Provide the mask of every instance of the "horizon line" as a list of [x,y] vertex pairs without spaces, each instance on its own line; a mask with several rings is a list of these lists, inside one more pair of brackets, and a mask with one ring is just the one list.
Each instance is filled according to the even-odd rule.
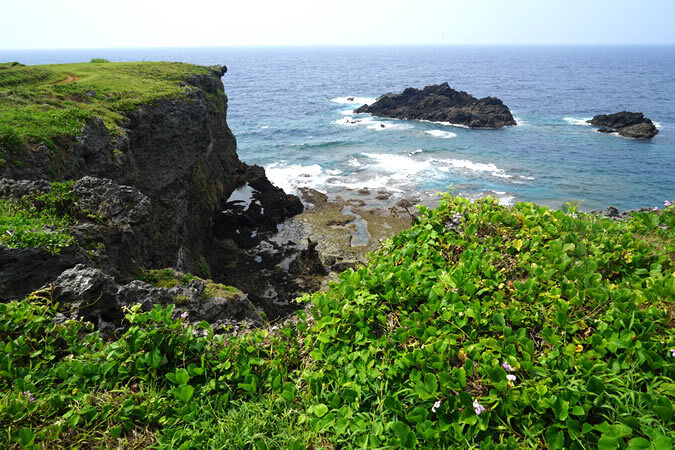
[[0,51],[46,51],[69,50],[124,50],[147,49],[216,49],[239,48],[346,48],[420,47],[636,47],[675,46],[675,43],[496,43],[492,44],[484,43],[469,44],[465,43],[460,44],[436,43],[421,43],[417,44],[292,44],[251,44],[229,45],[173,45],[116,47],[109,46],[99,47],[37,47],[15,48],[0,48]]

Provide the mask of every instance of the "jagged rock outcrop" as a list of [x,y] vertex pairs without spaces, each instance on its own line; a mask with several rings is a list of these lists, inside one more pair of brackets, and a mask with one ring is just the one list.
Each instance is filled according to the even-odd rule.
[[222,205],[222,213],[215,216],[213,229],[215,237],[220,240],[231,239],[241,248],[251,248],[259,242],[264,232],[276,232],[276,225],[280,223],[286,218],[301,213],[304,207],[297,196],[287,194],[281,189],[274,186],[267,178],[262,167],[245,165],[236,172],[237,188]]
[[643,113],[637,113],[624,111],[607,115],[600,114],[595,116],[586,122],[599,127],[601,127],[598,132],[609,133],[617,132],[620,136],[636,139],[650,139],[660,132],[649,118],[644,117]]
[[[143,281],[135,280],[124,285],[117,284],[113,278],[101,270],[80,264],[65,271],[51,284],[44,288],[51,290],[53,299],[65,306],[65,317],[82,318],[95,324],[98,330],[108,338],[123,326],[124,308],[140,303],[142,310],[148,311],[156,305],[176,304],[176,314],[187,313],[186,321],[197,322],[205,320],[213,324],[214,331],[224,331],[222,326],[261,325],[264,321],[246,295],[239,291],[219,289],[219,285],[200,279],[194,279],[187,284],[181,284],[171,287],[155,287]],[[176,273],[177,278],[184,275],[180,273]]]
[[[110,180],[86,176],[75,182],[72,187],[73,203],[65,206],[76,222],[68,231],[76,239],[72,245],[55,253],[41,248],[16,249],[0,246],[0,299],[20,298],[55,278],[64,270],[83,262],[105,268],[109,275],[127,278],[143,265],[142,254],[149,252],[146,248],[150,243],[147,237],[151,220],[151,207],[149,198],[136,189],[129,186],[120,185]],[[52,185],[44,180],[22,180],[0,179],[0,198],[18,198],[52,192]]]
[[400,94],[386,94],[380,97],[371,105],[365,105],[355,110],[354,113],[368,113],[381,117],[414,120],[425,120],[437,122],[447,122],[472,128],[498,128],[517,124],[508,108],[500,99],[493,97],[478,99],[465,92],[452,89],[447,82],[443,84],[428,86],[421,90],[413,88],[407,88]]
[[305,275],[326,275],[327,271],[320,258],[317,248],[318,242],[313,242],[308,237],[308,243],[307,248],[303,249],[289,265],[289,272]]

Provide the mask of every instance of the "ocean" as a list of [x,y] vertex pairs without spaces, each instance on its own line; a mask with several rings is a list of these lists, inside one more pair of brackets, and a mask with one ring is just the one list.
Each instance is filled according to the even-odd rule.
[[[88,61],[93,57],[121,61],[156,60],[228,65],[228,73],[222,78],[229,100],[228,123],[238,140],[238,154],[243,161],[264,166],[271,181],[290,192],[308,186],[333,195],[389,196],[389,201],[405,197],[432,204],[438,192],[448,191],[472,198],[493,194],[505,205],[520,201],[531,201],[556,208],[569,201],[581,202],[581,209],[602,209],[612,204],[620,209],[661,206],[665,200],[675,200],[675,47],[671,46],[464,46],[421,47],[193,48],[0,51],[0,61],[19,61],[25,64],[39,64]],[[384,93],[446,82],[477,97],[497,96],[511,109],[519,125],[498,130],[473,130],[445,124],[385,119],[353,114],[352,110]],[[642,112],[656,123],[660,133],[650,141],[637,141],[600,133],[584,122],[594,115],[625,110]]]

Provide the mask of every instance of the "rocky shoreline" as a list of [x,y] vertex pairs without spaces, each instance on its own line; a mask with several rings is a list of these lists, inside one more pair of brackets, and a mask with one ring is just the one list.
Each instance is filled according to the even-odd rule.
[[[137,303],[146,310],[156,305],[177,304],[177,311],[195,321],[205,320],[222,329],[236,330],[283,318],[301,306],[292,301],[298,296],[324,288],[344,270],[365,263],[367,253],[378,250],[380,242],[411,226],[419,198],[392,199],[386,192],[354,191],[330,196],[311,189],[302,189],[297,196],[285,193],[268,181],[263,168],[242,163],[236,152],[236,140],[226,123],[227,103],[221,79],[226,70],[223,66],[184,78],[185,98],[166,98],[127,112],[121,130],[111,130],[101,119],[91,119],[74,140],[55,149],[41,144],[26,148],[21,164],[0,166],[0,200],[44,204],[44,197],[55,194],[55,182],[65,183],[58,205],[73,222],[67,227],[73,242],[57,251],[38,247],[17,248],[0,245],[0,301],[19,300],[39,289],[49,290],[51,297],[64,306],[63,317],[84,317],[110,337],[123,327],[123,310]],[[418,90],[410,88],[398,95],[389,94],[355,111],[390,117],[453,122],[476,128],[516,125],[508,108],[497,98],[476,99],[465,92],[453,91],[447,83]],[[148,281],[148,273],[159,270],[168,277],[157,284]],[[615,219],[623,216],[611,208],[600,213]]]

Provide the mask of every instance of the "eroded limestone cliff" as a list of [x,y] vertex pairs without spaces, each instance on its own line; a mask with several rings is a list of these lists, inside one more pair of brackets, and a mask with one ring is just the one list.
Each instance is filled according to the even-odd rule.
[[[0,164],[0,194],[4,199],[52,189],[48,181],[74,180],[72,214],[77,215],[77,223],[70,228],[76,242],[57,253],[35,248],[10,248],[0,245],[0,299],[18,298],[54,279],[61,271],[80,263],[101,269],[122,282],[129,282],[141,269],[171,267],[184,271],[220,277],[228,264],[236,260],[240,245],[232,236],[237,230],[224,231],[222,217],[232,193],[243,186],[254,186],[257,209],[245,212],[249,235],[272,229],[285,218],[302,211],[302,205],[298,198],[285,193],[271,184],[261,168],[240,162],[236,152],[236,139],[226,123],[227,101],[221,79],[227,69],[223,66],[206,71],[202,68],[182,78],[183,95],[158,99],[126,111],[120,127],[111,129],[101,118],[89,119],[77,137],[56,149],[44,144],[30,144],[21,154],[20,164]],[[91,96],[100,96],[104,93],[93,91]]]

